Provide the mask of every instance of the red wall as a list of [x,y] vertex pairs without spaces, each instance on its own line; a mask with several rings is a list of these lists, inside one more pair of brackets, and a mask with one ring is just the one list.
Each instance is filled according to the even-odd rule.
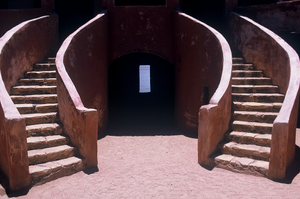
[[0,37],[2,37],[5,33],[7,31],[15,26],[20,23],[27,20],[46,15],[50,14],[50,12],[54,10],[54,0],[41,0],[41,8],[31,9],[4,9],[0,9]]
[[175,101],[178,120],[181,126],[185,128],[196,132],[198,125],[198,113],[199,109],[204,103],[205,96],[204,93],[204,87],[208,87],[209,93],[209,99],[212,97],[220,81],[223,65],[223,54],[219,41],[215,35],[198,21],[187,15],[175,12],[174,17],[174,21],[175,27],[174,32],[174,36],[175,78]]
[[178,0],[176,1],[167,0],[167,6],[114,6],[113,0],[107,0],[103,2],[103,7],[108,10],[109,26],[109,63],[112,63],[116,59],[122,55],[137,51],[148,52],[160,55],[172,63],[173,63],[173,15],[173,10],[178,8],[179,4]]

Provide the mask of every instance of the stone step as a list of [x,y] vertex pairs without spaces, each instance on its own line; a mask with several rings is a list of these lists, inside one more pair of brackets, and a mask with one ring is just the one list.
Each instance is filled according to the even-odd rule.
[[269,112],[265,112],[247,111],[234,111],[233,115],[233,119],[235,120],[244,121],[253,122],[270,123],[272,124],[276,118],[278,114],[279,113]]
[[54,103],[50,104],[15,104],[20,114],[33,113],[42,113],[53,112],[57,112],[58,110],[58,105],[57,103]]
[[55,63],[51,62],[44,62],[42,63],[37,63],[33,65],[33,71],[52,71],[56,70],[56,66]]
[[27,142],[28,150],[43,149],[41,148],[53,147],[61,145],[65,145],[68,144],[69,139],[67,137],[60,135],[52,135],[50,136],[43,136],[29,137],[27,138]]
[[39,164],[29,166],[29,171],[32,177],[32,185],[37,185],[41,184],[57,179],[61,177],[70,175],[80,171],[84,169],[84,165],[81,159],[80,159],[76,157],[70,157],[68,158],[67,158],[55,161]]
[[271,134],[272,132],[272,130],[273,124],[267,123],[252,122],[242,121],[233,121],[233,124],[232,122],[231,127],[232,131],[236,131],[249,132],[263,134]]
[[12,95],[11,97],[12,101],[16,104],[23,104],[27,103],[38,104],[53,103],[57,103],[57,94],[40,94],[38,95]]
[[32,78],[28,79],[22,78],[23,79],[19,79],[18,84],[19,85],[37,85],[42,86],[40,85],[55,86],[56,84],[56,78]]
[[232,59],[232,63],[235,64],[243,64],[244,62],[244,58],[240,57],[233,57]]
[[232,85],[271,85],[272,83],[272,79],[267,77],[232,77]]
[[248,70],[233,70],[232,73],[232,77],[263,77],[263,73],[262,71]]
[[51,86],[45,85],[47,86],[27,85],[22,85],[20,86],[15,86],[11,88],[11,90],[10,94],[13,95],[23,95],[32,94],[30,95],[37,94],[56,94],[57,92],[56,86]]
[[56,72],[55,70],[53,71],[30,71],[26,72],[26,75],[25,73],[24,78],[55,78],[56,76]]
[[236,157],[231,155],[225,154],[221,154],[223,155],[216,156],[214,160],[217,167],[229,170],[235,172],[249,174],[259,176],[267,177],[269,166],[269,162],[261,160],[255,160],[250,158],[240,157]]
[[232,99],[233,101],[248,102],[267,102],[272,103],[277,102],[282,103],[284,99],[284,95],[283,94],[273,93],[232,93]]
[[52,112],[48,113],[36,113],[26,114],[22,114],[23,117],[25,117],[26,125],[40,124],[43,123],[55,123],[57,120],[57,112]]
[[223,154],[227,154],[239,157],[245,157],[260,160],[269,161],[270,155],[270,147],[267,147],[250,144],[242,144],[232,141],[230,142],[224,143],[220,143],[218,147],[220,147],[219,148]]
[[278,86],[270,85],[232,85],[232,92],[235,93],[279,93],[279,89]]
[[253,144],[261,146],[270,147],[271,145],[271,139],[272,135],[270,134],[262,134],[246,132],[232,131],[225,135],[227,141],[233,141],[237,143],[246,144]]
[[30,150],[28,151],[29,165],[31,165],[43,163],[53,161],[70,157],[75,155],[76,151],[75,148],[67,145],[62,145],[60,146],[53,147],[47,148],[34,150]]
[[55,123],[46,123],[44,124],[39,124],[31,125],[27,125],[26,128],[27,137],[36,136],[45,136],[54,135],[58,135],[62,134],[63,130],[63,129],[62,125]]
[[282,104],[283,103],[267,103],[249,102],[238,102],[234,101],[233,104],[233,110],[240,111],[252,111],[269,112],[279,112],[281,108]]
[[49,63],[55,63],[56,58],[54,57],[48,57],[48,59],[46,61]]
[[235,63],[233,64],[232,65],[232,69],[235,70],[253,70],[254,69],[253,64],[247,64],[239,63]]

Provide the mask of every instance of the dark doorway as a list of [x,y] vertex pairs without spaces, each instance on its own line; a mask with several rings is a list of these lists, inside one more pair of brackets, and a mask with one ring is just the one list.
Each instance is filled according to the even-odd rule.
[[66,38],[69,35],[82,25],[86,23],[88,20],[92,19],[93,15],[94,7],[93,9],[94,0],[77,1],[69,0],[55,0],[55,11],[59,16],[59,35],[60,43],[62,43]]
[[[136,135],[147,135],[170,134],[174,134],[174,132],[170,132],[170,127],[174,127],[174,67],[166,60],[156,55],[145,53],[133,53],[121,57],[112,63],[109,67],[109,134]],[[151,89],[146,92],[140,92],[140,67],[141,65],[150,67],[150,83]],[[168,132],[164,131],[168,128]]]

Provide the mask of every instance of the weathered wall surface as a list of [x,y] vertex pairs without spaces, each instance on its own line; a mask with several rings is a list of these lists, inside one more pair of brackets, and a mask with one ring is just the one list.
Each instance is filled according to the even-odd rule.
[[41,61],[47,56],[53,53],[57,43],[58,39],[58,17],[54,15],[50,17],[45,17],[32,23],[25,22],[15,27],[1,38],[0,37],[0,41],[7,41],[3,47],[1,54],[1,74],[7,90],[9,93],[11,87],[16,84],[18,79],[23,76],[24,72],[32,69],[34,63]]
[[101,132],[105,129],[107,121],[107,108],[108,67],[107,59],[108,55],[108,26],[107,15],[86,26],[75,35],[74,34],[73,40],[68,47],[68,49],[65,54],[64,61],[65,66],[78,92],[85,107],[97,109],[99,120],[99,127],[98,131]]
[[109,42],[110,40],[109,49],[109,63],[112,63],[116,59],[121,56],[129,53],[138,51],[147,52],[160,55],[172,63],[173,63],[173,41],[172,34],[173,30],[172,15],[174,9],[178,8],[179,4],[178,1],[167,0],[166,6],[114,6],[114,2],[111,0],[107,0],[103,2],[103,7],[108,10],[109,26]]
[[300,1],[288,1],[284,2],[280,2],[276,4],[259,5],[255,6],[247,7],[241,7],[236,9],[235,11],[245,16],[247,16],[262,25],[276,32],[288,31],[291,32],[291,31],[300,32]]
[[[201,106],[209,101],[205,99],[210,99],[216,90],[218,86],[222,72],[223,62],[222,52],[218,41],[214,34],[198,21],[184,14],[175,12],[174,17],[174,23],[175,27],[174,32],[175,82],[175,103],[178,120],[183,127],[195,132],[197,132],[198,124],[198,111]],[[205,87],[207,91],[203,92]]]
[[295,136],[297,121],[297,113],[299,101],[299,88],[300,76],[299,78],[300,65],[299,58],[297,54],[286,42],[271,31],[250,19],[233,13],[230,17],[232,40],[232,45],[238,49],[249,63],[254,63],[255,69],[263,70],[266,76],[271,77],[274,84],[279,86],[280,92],[285,94],[285,98],[283,104],[279,113],[273,124],[271,146],[271,154],[269,168],[268,177],[272,179],[283,179],[285,176],[287,167],[293,162],[295,153]]
[[29,70],[35,62],[40,61],[53,49],[57,41],[58,18],[56,17],[47,16],[24,22],[7,32],[4,36],[0,38],[0,66],[1,70],[0,83],[0,131],[0,148],[0,167],[9,180],[9,185],[12,190],[16,190],[21,188],[30,184],[29,165],[27,151],[26,130],[25,119],[19,113],[12,101],[8,93],[12,85],[14,85],[18,79],[23,76],[24,71]]
[[72,143],[78,147],[80,153],[83,157],[87,167],[97,166],[97,132],[102,133],[106,126],[107,116],[107,69],[108,65],[107,60],[107,54],[108,36],[107,27],[108,23],[106,14],[99,14],[70,35],[64,42],[58,52],[56,58],[57,72],[57,84],[58,102],[60,117],[63,124],[65,132],[70,138]]
[[28,20],[45,15],[50,14],[50,12],[54,11],[54,0],[42,0],[41,3],[41,8],[31,9],[0,9],[0,37],[5,34],[5,32],[22,22],[26,20]]

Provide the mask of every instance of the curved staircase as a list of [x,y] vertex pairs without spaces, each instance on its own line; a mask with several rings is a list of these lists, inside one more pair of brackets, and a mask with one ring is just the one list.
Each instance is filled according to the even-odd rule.
[[273,122],[277,116],[282,104],[285,95],[279,93],[278,86],[272,84],[271,78],[265,77],[263,75],[263,71],[257,71],[253,69],[253,64],[245,64],[243,58],[233,58],[232,87],[232,96],[233,104],[232,121],[230,131],[225,134],[225,139],[218,146],[221,155],[217,155],[215,158],[215,162],[216,166],[222,168],[234,171],[258,175],[267,176],[269,165],[272,130]]
[[59,120],[56,87],[56,75],[55,58],[49,58],[46,62],[34,64],[33,70],[26,72],[25,77],[19,80],[18,85],[11,88],[10,95],[21,115],[25,117],[28,149],[29,169],[32,179],[32,185],[47,182],[63,176],[70,175],[83,169],[84,167],[82,160],[76,156],[78,153],[76,148],[72,146],[67,136],[63,132],[63,127]]

